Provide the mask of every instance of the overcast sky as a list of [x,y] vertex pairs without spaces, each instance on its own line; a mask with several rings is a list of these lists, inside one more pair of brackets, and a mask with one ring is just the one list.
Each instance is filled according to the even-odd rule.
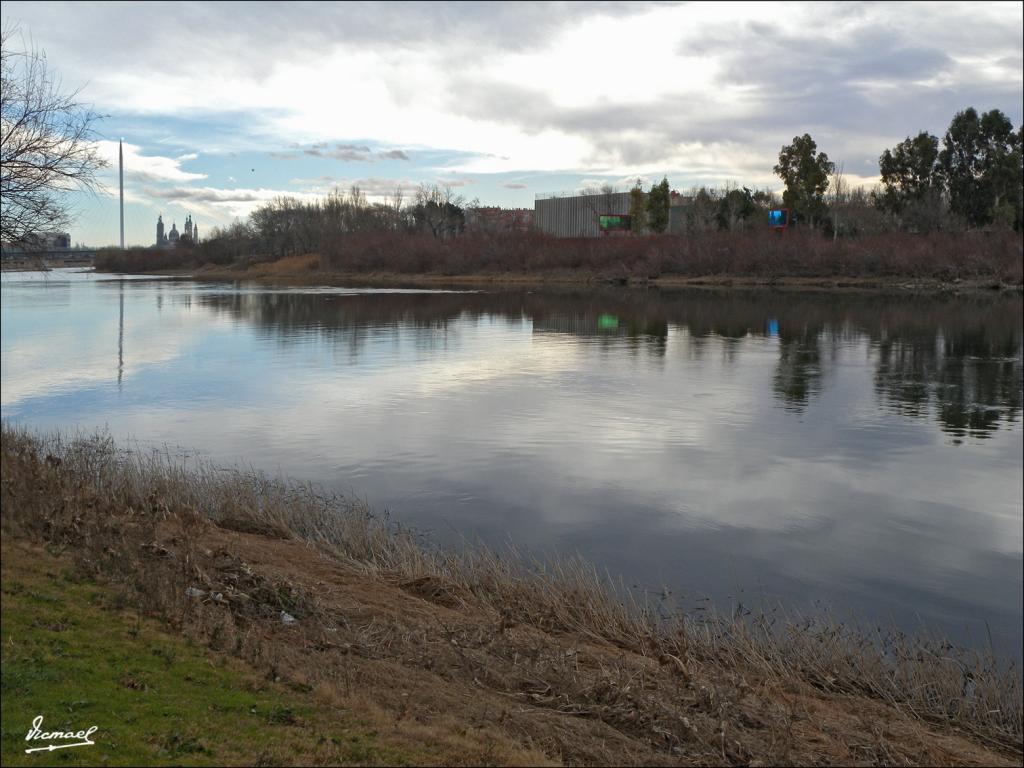
[[[115,163],[107,184],[116,196],[116,141],[123,136],[126,144],[126,240],[140,245],[154,242],[156,214],[179,226],[190,211],[203,234],[277,195],[311,196],[356,184],[372,195],[425,182],[452,183],[460,194],[487,204],[532,207],[535,194],[607,182],[657,181],[665,174],[674,188],[725,183],[780,188],[772,172],[780,147],[806,131],[854,183],[874,183],[880,151],[923,129],[940,136],[957,110],[999,108],[1018,126],[1024,110],[1022,3],[757,3],[753,4],[531,3],[68,3],[4,2],[3,23],[19,22],[25,39],[46,52],[50,66],[102,114],[103,149]],[[96,245],[117,241],[117,208],[110,197],[82,199],[72,239]]]

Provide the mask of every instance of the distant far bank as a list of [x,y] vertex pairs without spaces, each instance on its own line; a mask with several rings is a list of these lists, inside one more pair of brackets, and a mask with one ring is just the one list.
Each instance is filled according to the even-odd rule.
[[914,234],[899,232],[832,241],[812,232],[712,233],[698,237],[666,236],[610,238],[556,238],[536,233],[475,234],[444,240],[418,234],[392,233],[351,233],[326,252],[297,254],[227,254],[211,261],[208,254],[195,249],[106,249],[97,254],[97,271],[194,275],[213,280],[261,280],[299,285],[348,284],[380,285],[499,284],[651,284],[665,286],[779,286],[819,288],[938,290],[1020,290],[1024,281],[1024,238],[1014,231]]
[[919,293],[964,292],[1024,292],[1024,286],[983,279],[945,281],[931,279],[825,278],[779,278],[770,280],[747,276],[711,275],[693,277],[667,276],[644,278],[611,279],[589,273],[567,272],[545,274],[487,273],[459,275],[413,274],[390,272],[373,272],[293,271],[285,268],[292,259],[281,260],[243,269],[204,267],[192,270],[160,270],[142,273],[173,277],[191,277],[212,281],[251,281],[256,283],[295,286],[333,286],[411,288],[436,288],[457,286],[465,288],[554,286],[619,285],[633,287],[743,289],[767,288],[793,290],[870,291],[905,291]]
[[60,268],[93,267],[93,260],[89,259],[41,258],[43,259],[5,260],[0,263],[0,271],[7,272],[28,272]]

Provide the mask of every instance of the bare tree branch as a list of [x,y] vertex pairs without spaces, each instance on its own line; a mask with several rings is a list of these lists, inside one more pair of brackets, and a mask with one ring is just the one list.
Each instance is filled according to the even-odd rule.
[[45,53],[26,45],[17,25],[10,25],[0,33],[0,199],[0,240],[22,246],[32,244],[41,233],[67,228],[70,219],[65,193],[75,189],[94,190],[98,187],[96,172],[108,164],[98,153],[94,125],[102,117],[78,100],[78,91],[64,93],[58,78],[48,70]]

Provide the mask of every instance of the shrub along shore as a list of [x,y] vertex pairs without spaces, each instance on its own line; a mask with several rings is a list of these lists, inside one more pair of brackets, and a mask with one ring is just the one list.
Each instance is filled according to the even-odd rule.
[[102,250],[96,258],[96,270],[111,272],[199,274],[210,279],[284,279],[299,283],[322,283],[340,280],[410,284],[439,281],[607,283],[805,285],[832,287],[993,288],[1020,289],[1024,281],[1024,238],[1014,231],[914,234],[894,232],[833,240],[814,232],[793,231],[782,234],[764,230],[738,233],[711,232],[688,237],[668,235],[610,238],[557,238],[537,233],[467,233],[445,240],[421,233],[357,232],[322,241],[314,252],[298,248],[281,252],[215,248],[211,243],[167,249],[139,248]]
[[272,678],[312,691],[341,708],[367,702],[397,729],[414,722],[434,758],[467,763],[535,763],[538,759],[577,764],[1019,764],[1022,756],[1021,675],[979,652],[956,649],[940,639],[861,631],[826,621],[789,621],[780,612],[741,622],[719,618],[664,617],[659,604],[614,588],[593,567],[575,558],[542,564],[515,552],[495,553],[478,546],[447,553],[379,519],[360,503],[293,482],[176,459],[166,453],[126,452],[105,436],[73,438],[36,434],[5,424],[2,429],[2,525],[5,542],[35,542],[74,558],[81,575],[120,590],[124,603],[218,652],[233,655]]

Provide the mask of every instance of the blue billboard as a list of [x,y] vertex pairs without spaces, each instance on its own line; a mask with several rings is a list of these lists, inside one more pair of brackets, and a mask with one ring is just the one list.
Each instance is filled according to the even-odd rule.
[[783,229],[787,227],[789,223],[789,213],[788,209],[771,209],[769,212],[769,226],[776,229]]

